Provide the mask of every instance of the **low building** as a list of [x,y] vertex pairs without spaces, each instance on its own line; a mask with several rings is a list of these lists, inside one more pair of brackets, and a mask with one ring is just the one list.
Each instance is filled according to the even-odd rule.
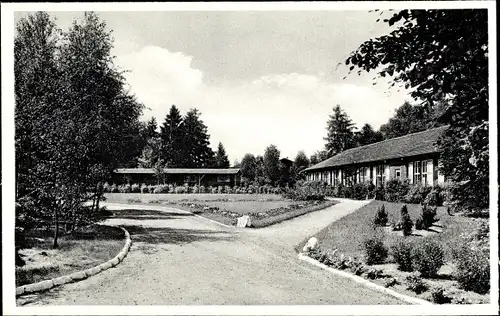
[[161,174],[157,174],[153,168],[128,168],[124,169],[118,169],[114,171],[112,178],[112,182],[116,184],[131,183],[144,184],[161,184],[165,183],[179,185],[183,185],[187,183],[188,185],[219,186],[231,186],[240,185],[241,181],[241,174],[240,169],[212,169],[194,168],[190,169],[184,168],[165,168]]
[[375,143],[346,150],[330,158],[308,168],[303,171],[306,175],[306,179],[310,181],[323,181],[331,185],[343,184],[348,186],[360,182],[371,182],[375,185],[381,184],[393,179],[407,180],[411,183],[432,186],[436,184],[443,184],[445,180],[443,175],[439,171],[437,167],[440,162],[440,151],[435,144],[448,127],[444,126]]

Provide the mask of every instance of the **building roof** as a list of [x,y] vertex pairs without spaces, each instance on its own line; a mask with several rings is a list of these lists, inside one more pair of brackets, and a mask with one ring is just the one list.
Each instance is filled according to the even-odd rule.
[[390,139],[375,143],[350,149],[342,152],[330,158],[308,168],[304,170],[304,172],[332,167],[376,161],[380,161],[435,153],[440,153],[435,143],[448,127],[448,125],[424,131]]
[[[164,171],[165,174],[205,174],[228,175],[232,175],[240,173],[240,169],[217,169],[195,168],[165,168]],[[154,174],[155,172],[153,168],[123,168],[121,169],[116,169],[113,173],[120,174]]]

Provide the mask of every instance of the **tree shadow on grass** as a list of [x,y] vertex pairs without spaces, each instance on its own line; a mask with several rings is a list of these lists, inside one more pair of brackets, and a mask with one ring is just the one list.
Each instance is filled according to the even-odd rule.
[[123,225],[122,227],[129,231],[131,236],[132,242],[141,242],[151,244],[183,244],[201,241],[231,241],[235,238],[234,234],[221,231],[186,229],[181,229],[164,227],[160,228],[147,227],[130,225]]

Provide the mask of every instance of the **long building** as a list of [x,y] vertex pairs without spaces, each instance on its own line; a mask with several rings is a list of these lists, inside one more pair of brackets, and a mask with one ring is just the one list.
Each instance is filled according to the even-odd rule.
[[436,143],[446,130],[448,126],[444,126],[375,143],[346,150],[330,158],[308,168],[303,171],[306,175],[306,179],[310,181],[322,181],[332,185],[342,184],[348,186],[356,183],[369,181],[376,185],[384,183],[392,179],[408,180],[413,184],[419,184],[431,186],[444,183],[445,179],[437,167],[440,162],[440,151]]

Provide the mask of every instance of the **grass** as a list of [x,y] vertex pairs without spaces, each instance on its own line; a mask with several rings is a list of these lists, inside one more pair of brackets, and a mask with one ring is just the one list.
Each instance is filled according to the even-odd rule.
[[115,257],[122,248],[124,244],[124,236],[123,231],[119,228],[99,225],[95,225],[81,230],[71,235],[62,236],[59,240],[59,247],[56,249],[52,249],[52,232],[48,231],[40,231],[32,232],[27,238],[27,244],[18,251],[26,264],[21,267],[16,267],[16,286],[33,283],[54,278],[68,274],[91,268],[97,265]]
[[129,200],[141,201],[140,203],[148,204],[153,201],[172,202],[195,201],[203,202],[212,201],[257,201],[261,200],[270,201],[282,201],[283,199],[280,195],[270,194],[163,194],[143,193],[105,193],[106,202],[115,203],[128,203]]
[[[327,249],[338,248],[340,252],[353,257],[362,258],[364,254],[362,242],[373,234],[373,220],[378,207],[384,204],[389,218],[389,223],[392,221],[396,222],[399,219],[402,203],[393,203],[378,201],[373,201],[353,213],[348,215],[333,223],[315,235],[318,240],[321,247]],[[460,240],[459,235],[466,233],[471,233],[477,225],[472,219],[459,216],[452,216],[448,215],[445,208],[442,207],[437,210],[438,225],[442,226],[443,233],[429,235],[429,238],[433,238],[443,245],[447,258],[450,258],[450,252]],[[406,204],[411,218],[414,223],[421,213],[421,206],[417,204]],[[404,237],[391,234],[386,236],[384,243],[389,247]],[[406,237],[409,240],[416,240],[423,237],[415,235]],[[296,249],[301,249],[307,241],[303,241]]]
[[[327,251],[338,249],[338,254],[342,254],[348,257],[363,259],[364,255],[363,241],[374,234],[373,221],[377,210],[383,203],[390,222],[399,220],[402,203],[393,203],[378,201],[373,201],[356,211],[344,217],[318,232],[315,236],[318,240],[320,249]],[[424,279],[431,289],[438,286],[445,288],[447,293],[456,299],[463,299],[467,302],[485,303],[489,302],[489,296],[459,289],[456,282],[452,277],[454,268],[451,259],[451,251],[463,242],[459,235],[472,234],[477,226],[477,221],[471,218],[448,215],[445,208],[438,208],[436,218],[440,220],[435,224],[436,231],[442,231],[428,234],[426,238],[430,238],[442,245],[445,253],[445,265],[440,269],[438,277],[433,279]],[[430,290],[421,294],[417,294],[407,289],[404,280],[409,273],[397,270],[397,265],[391,262],[390,255],[388,263],[370,266],[374,268],[381,269],[385,275],[394,277],[402,283],[394,286],[394,290],[408,295],[430,300]],[[399,240],[406,238],[388,229],[384,238],[384,244],[389,248]],[[421,206],[416,204],[406,204],[413,223],[421,215]],[[407,241],[415,241],[423,238],[419,231],[415,231],[411,236],[406,237]],[[297,252],[301,250],[307,241],[306,239],[296,247]],[[373,280],[383,286],[387,278]]]

